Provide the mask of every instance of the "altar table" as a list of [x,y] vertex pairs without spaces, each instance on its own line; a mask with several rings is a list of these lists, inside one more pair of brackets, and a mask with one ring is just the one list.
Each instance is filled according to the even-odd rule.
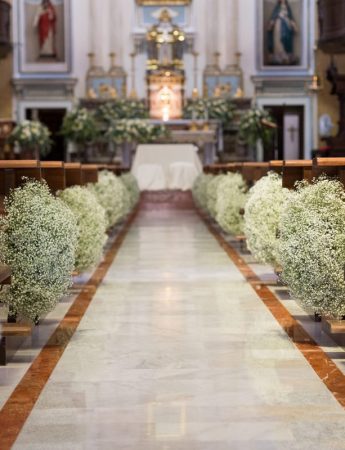
[[172,145],[156,144],[147,144],[145,145],[139,145],[137,149],[132,168],[132,172],[137,179],[141,190],[153,190],[176,189],[187,190],[191,189],[196,178],[202,171],[202,165],[198,155],[198,148],[193,145],[180,145],[176,144]]

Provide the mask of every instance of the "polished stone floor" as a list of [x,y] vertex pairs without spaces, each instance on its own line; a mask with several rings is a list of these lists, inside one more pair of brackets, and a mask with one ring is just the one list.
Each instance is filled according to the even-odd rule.
[[294,449],[345,449],[345,412],[286,334],[194,212],[166,210],[156,211],[142,210],[75,334],[37,402],[14,447],[18,449],[66,449],[171,450]]

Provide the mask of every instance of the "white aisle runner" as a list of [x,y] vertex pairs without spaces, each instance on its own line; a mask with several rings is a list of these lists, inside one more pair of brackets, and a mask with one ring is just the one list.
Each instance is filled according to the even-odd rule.
[[184,145],[177,144],[171,145],[152,144],[148,145],[140,145],[137,149],[132,168],[132,172],[137,179],[141,191],[149,191],[171,189],[179,189],[185,191],[191,189],[197,176],[202,172],[202,165],[198,155],[198,151],[197,147],[188,144]]

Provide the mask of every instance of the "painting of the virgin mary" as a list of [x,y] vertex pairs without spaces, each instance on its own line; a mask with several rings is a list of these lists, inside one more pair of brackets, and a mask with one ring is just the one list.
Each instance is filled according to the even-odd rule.
[[269,64],[276,65],[295,65],[299,63],[299,59],[295,52],[295,41],[298,30],[293,11],[288,0],[278,0],[270,16],[267,33],[267,49],[269,57]]

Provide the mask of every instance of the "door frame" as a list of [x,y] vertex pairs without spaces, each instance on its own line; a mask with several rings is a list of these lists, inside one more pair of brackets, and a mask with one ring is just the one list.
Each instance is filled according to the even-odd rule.
[[315,148],[315,133],[318,130],[315,130],[314,117],[313,99],[311,96],[305,97],[291,98],[267,96],[268,97],[257,97],[256,100],[257,105],[259,108],[263,108],[271,106],[304,106],[304,152],[303,159],[310,159],[312,150]]

